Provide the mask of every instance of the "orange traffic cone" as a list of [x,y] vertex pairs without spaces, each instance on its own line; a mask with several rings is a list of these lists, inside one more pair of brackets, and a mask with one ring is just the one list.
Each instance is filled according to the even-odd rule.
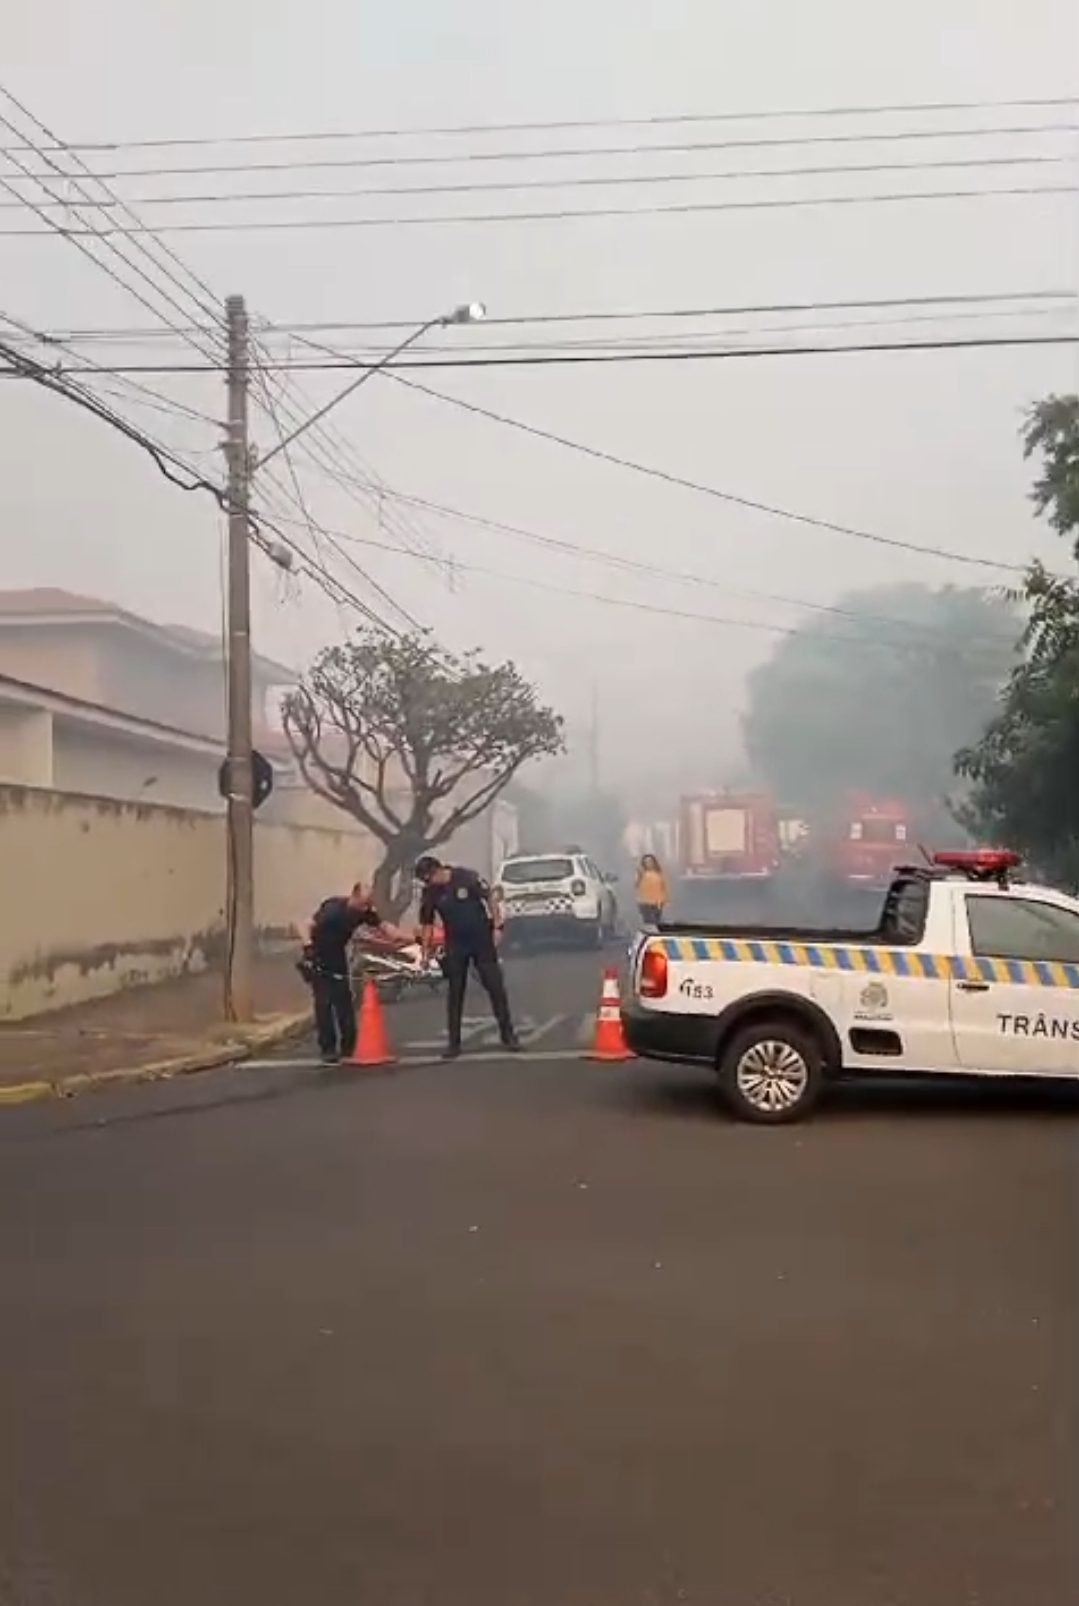
[[358,1024],[356,1044],[348,1063],[360,1067],[377,1067],[394,1063],[395,1057],[391,1051],[380,1002],[374,981],[369,975],[364,982]]
[[626,1045],[620,1017],[620,999],[617,972],[614,967],[608,967],[605,971],[592,1048],[585,1057],[592,1060],[609,1061],[623,1061],[636,1057]]

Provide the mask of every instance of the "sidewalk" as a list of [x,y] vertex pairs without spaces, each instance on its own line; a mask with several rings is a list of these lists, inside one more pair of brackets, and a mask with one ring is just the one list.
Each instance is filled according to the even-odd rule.
[[301,1029],[311,1010],[308,995],[296,971],[293,954],[270,954],[257,958],[255,982],[256,1026],[233,1026],[223,1020],[223,984],[220,972],[210,971],[128,991],[0,1027],[0,1103],[74,1093],[97,1081],[135,1080],[205,1069],[244,1057],[249,1047],[265,1047]]

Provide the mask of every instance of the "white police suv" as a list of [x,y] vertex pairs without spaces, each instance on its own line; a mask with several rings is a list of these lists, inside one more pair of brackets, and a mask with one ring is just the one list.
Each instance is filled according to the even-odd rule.
[[507,943],[518,948],[561,938],[583,941],[598,949],[617,932],[617,900],[610,881],[584,852],[574,849],[561,853],[514,856],[502,862],[494,891],[501,904]]

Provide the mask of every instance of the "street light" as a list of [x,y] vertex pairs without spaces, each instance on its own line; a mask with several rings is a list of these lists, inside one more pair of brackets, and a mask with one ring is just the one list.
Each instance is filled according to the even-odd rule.
[[364,367],[360,375],[338,394],[281,440],[260,459],[260,467],[288,448],[296,439],[324,417],[373,376],[388,366],[402,353],[417,342],[433,328],[481,322],[486,316],[486,307],[480,301],[460,305],[451,311],[424,322],[374,364]]

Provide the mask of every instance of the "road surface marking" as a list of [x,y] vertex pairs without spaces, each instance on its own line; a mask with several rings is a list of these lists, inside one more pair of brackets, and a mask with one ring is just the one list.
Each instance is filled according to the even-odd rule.
[[[462,1024],[462,1046],[464,1050],[500,1047],[497,1025],[489,1015],[480,1017],[464,1017]],[[517,1036],[526,1049],[554,1033],[561,1027],[573,1021],[575,1017],[563,1013],[541,1020],[528,1016],[517,1017]],[[441,1050],[445,1043],[444,1031],[437,1038],[411,1039],[404,1044],[405,1051],[428,1051]]]
[[[578,1060],[582,1057],[579,1049],[529,1049],[517,1054],[508,1054],[497,1045],[495,1050],[483,1050],[473,1053],[464,1053],[456,1063],[479,1063],[504,1060],[508,1062],[546,1062]],[[348,1070],[351,1062],[341,1061],[325,1065],[318,1057],[279,1059],[250,1059],[239,1063],[235,1069],[258,1070],[285,1069],[323,1069]],[[394,1066],[431,1066],[443,1063],[440,1053],[419,1054],[405,1053],[385,1067],[387,1071]],[[356,1071],[361,1072],[367,1068],[359,1066]]]
[[[462,1046],[472,1046],[481,1036],[494,1034],[496,1030],[495,1024],[489,1013],[482,1016],[462,1016]],[[445,1033],[443,1029],[437,1037],[421,1039],[410,1039],[405,1045],[406,1049],[421,1050],[441,1050],[445,1044]]]
[[[583,1015],[561,1013],[542,1019],[529,1016],[518,1017],[517,1029],[523,1052],[516,1057],[531,1060],[554,1060],[579,1058],[583,1049],[591,1044],[595,1028],[595,1014],[590,1012]],[[462,1024],[462,1057],[498,1057],[502,1049],[496,1023],[489,1015],[464,1017]],[[406,1040],[397,1063],[422,1064],[438,1062],[445,1045],[445,1035],[443,1031],[436,1037]],[[243,1062],[250,1068],[315,1068],[323,1063],[316,1055],[293,1058],[256,1058]],[[542,1049],[539,1045],[557,1034],[570,1039],[576,1047]]]

